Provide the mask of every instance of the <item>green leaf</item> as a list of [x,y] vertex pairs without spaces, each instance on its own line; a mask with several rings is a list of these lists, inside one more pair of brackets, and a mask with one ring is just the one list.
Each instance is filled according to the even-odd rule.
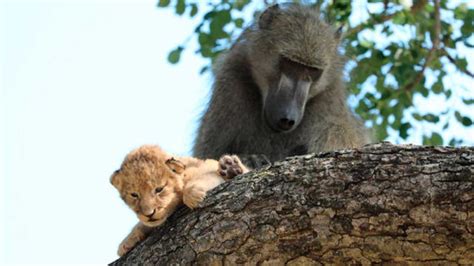
[[460,123],[462,120],[462,116],[459,111],[455,111],[454,115],[455,113],[455,117]]
[[242,18],[238,18],[234,20],[234,23],[236,27],[241,28],[243,27],[244,21]]
[[427,114],[423,116],[423,120],[433,123],[435,123],[439,122],[439,117],[433,114]]
[[400,103],[406,108],[406,107],[410,107],[412,104],[412,94],[410,92],[406,91],[402,92],[401,91],[399,98]]
[[436,94],[441,94],[439,93],[443,92],[443,88],[444,90],[442,82],[435,82],[432,87],[432,91]]
[[452,90],[448,89],[449,90],[445,90],[445,95],[448,100],[450,98],[452,94]]
[[250,0],[237,0],[234,2],[234,6],[237,10],[242,11],[244,7],[248,4],[249,4]]
[[443,140],[440,134],[433,132],[431,138],[431,144],[434,145],[441,145],[443,144]]
[[419,90],[422,96],[424,97],[428,97],[429,93],[429,91],[426,87],[422,86],[418,86],[420,87]]
[[385,122],[380,125],[381,126],[376,126],[375,129],[375,134],[377,139],[379,140],[383,140],[387,138],[388,137],[387,128],[387,123]]
[[463,125],[467,127],[472,125],[473,123],[472,119],[468,117],[461,115],[462,114],[458,111],[455,111],[455,118]]
[[413,113],[412,115],[414,119],[416,119],[418,121],[422,121],[423,119],[423,118],[420,114],[416,113]]
[[462,122],[461,122],[464,126],[469,127],[467,126],[472,126],[473,122],[471,118],[467,117],[463,117]]
[[212,58],[214,54],[213,53],[211,48],[207,46],[203,46],[205,47],[201,47],[200,51],[202,56],[205,58]]
[[467,70],[467,66],[468,64],[466,58],[460,58],[456,60],[456,65],[460,70],[465,71]]
[[184,14],[186,7],[185,0],[178,0],[176,5],[175,12],[176,10],[176,14],[180,15]]
[[408,135],[408,131],[411,127],[412,126],[408,123],[404,123],[402,124],[401,125],[399,131],[399,136],[403,139],[407,139]]
[[456,139],[452,138],[454,139],[451,139],[448,145],[451,146],[455,146],[456,144]]
[[431,136],[432,137],[423,136],[423,145],[442,145],[443,143],[443,139],[439,133],[433,132]]
[[224,30],[225,25],[231,22],[231,15],[229,10],[222,10],[215,13],[209,25],[211,37],[217,39],[223,39],[229,37],[228,33],[224,31]]
[[198,12],[198,8],[197,4],[193,3],[189,6],[191,6],[190,17],[194,17]]
[[448,145],[451,146],[457,146],[462,144],[463,142],[464,141],[454,138],[452,139],[451,139]]
[[184,48],[180,46],[181,47],[178,47],[174,50],[169,53],[168,57],[168,61],[172,64],[176,64],[180,60],[181,52],[182,52]]
[[201,74],[203,74],[209,70],[209,66],[205,66],[201,68],[199,72]]
[[461,4],[454,9],[454,16],[456,19],[463,20],[467,14],[468,12],[468,8],[466,4],[464,3],[462,4]]
[[170,4],[170,0],[159,0],[158,5],[160,7],[166,7]]
[[429,145],[431,144],[430,140],[427,136],[423,135],[422,140],[422,144],[425,145]]
[[361,39],[359,42],[360,46],[364,48],[373,48],[374,46],[374,42],[372,41],[370,41],[366,39]]
[[471,105],[474,104],[474,99],[463,99],[463,103],[467,105]]
[[402,25],[406,23],[406,16],[404,12],[399,12],[396,14],[395,15],[392,20],[393,23],[396,24]]
[[198,36],[198,41],[201,47],[206,46],[212,46],[213,44],[212,40],[208,34],[204,32],[200,32]]

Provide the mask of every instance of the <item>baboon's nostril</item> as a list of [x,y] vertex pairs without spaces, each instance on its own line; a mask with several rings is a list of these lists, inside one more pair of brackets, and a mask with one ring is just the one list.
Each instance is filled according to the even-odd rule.
[[281,120],[280,118],[278,125],[281,130],[285,130],[283,131],[289,130],[295,125],[295,121],[287,118],[282,118]]

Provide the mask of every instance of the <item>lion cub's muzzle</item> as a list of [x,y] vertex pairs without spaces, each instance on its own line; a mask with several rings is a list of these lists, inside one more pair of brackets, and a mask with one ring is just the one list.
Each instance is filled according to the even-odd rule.
[[153,209],[151,213],[149,214],[147,214],[143,212],[143,215],[151,219],[152,219],[153,215],[156,213],[156,209]]
[[144,210],[142,209],[137,212],[138,216],[138,217],[142,222],[147,223],[153,223],[162,220],[163,213],[162,212],[163,207],[157,207],[153,209],[149,208]]

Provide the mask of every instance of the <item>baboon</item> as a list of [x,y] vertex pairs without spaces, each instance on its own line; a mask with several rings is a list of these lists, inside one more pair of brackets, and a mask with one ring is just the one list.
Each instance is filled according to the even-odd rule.
[[263,154],[272,162],[291,156],[360,146],[370,141],[369,135],[363,125],[350,111],[346,102],[346,92],[342,76],[344,61],[338,50],[341,34],[322,19],[317,9],[297,4],[272,5],[262,13],[257,21],[243,32],[229,51],[221,55],[214,66],[215,79],[209,105],[201,120],[193,150],[194,156],[202,158],[218,158],[224,154],[237,154],[241,156],[252,154]]

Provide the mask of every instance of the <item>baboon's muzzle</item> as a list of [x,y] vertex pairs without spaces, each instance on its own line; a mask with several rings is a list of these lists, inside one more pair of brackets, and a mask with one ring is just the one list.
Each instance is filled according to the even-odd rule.
[[304,114],[305,105],[307,100],[310,84],[309,82],[300,80],[294,81],[284,75],[283,74],[277,86],[271,88],[264,102],[264,109],[263,111],[266,122],[270,128],[277,132],[289,132],[295,129],[300,123]]

